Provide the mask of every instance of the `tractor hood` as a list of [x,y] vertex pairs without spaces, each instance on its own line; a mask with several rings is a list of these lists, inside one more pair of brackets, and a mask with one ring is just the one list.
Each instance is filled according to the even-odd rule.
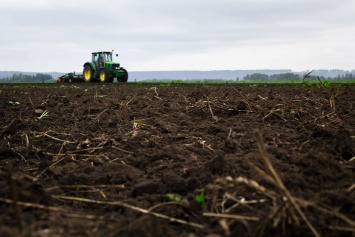
[[120,68],[120,63],[116,62],[105,62],[105,67],[110,70],[119,70]]

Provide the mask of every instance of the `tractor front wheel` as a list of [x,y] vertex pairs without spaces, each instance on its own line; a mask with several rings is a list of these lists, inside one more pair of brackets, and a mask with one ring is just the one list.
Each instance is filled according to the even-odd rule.
[[87,82],[92,82],[93,80],[93,72],[92,68],[88,65],[87,64],[84,68],[83,74],[84,78],[84,81]]
[[110,82],[112,81],[111,78],[112,77],[109,71],[105,68],[101,69],[99,72],[99,76],[100,82]]
[[128,73],[126,69],[122,68],[121,70],[123,70],[123,74],[124,72],[123,76],[117,78],[117,81],[120,82],[127,82],[128,80]]

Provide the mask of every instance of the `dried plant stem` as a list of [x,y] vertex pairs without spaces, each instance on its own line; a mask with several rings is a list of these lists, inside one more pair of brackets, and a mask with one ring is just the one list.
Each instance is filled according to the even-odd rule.
[[336,211],[330,210],[326,208],[315,204],[304,200],[296,199],[298,203],[299,203],[305,206],[311,206],[316,209],[326,214],[334,216],[339,218],[340,219],[341,219],[347,223],[353,227],[351,228],[355,228],[355,221],[354,221],[350,219],[344,215]]
[[281,116],[276,113],[276,112],[281,111],[283,111],[279,108],[277,109],[271,109],[269,113],[265,116],[262,118],[262,122],[263,121],[267,118],[273,114],[274,114],[278,117],[284,121],[285,121],[287,120],[281,117]]
[[30,103],[33,110],[34,111],[35,111],[35,107],[30,95],[28,88],[27,87],[27,92]]
[[26,142],[25,148],[27,149],[31,146],[30,145],[29,139],[27,134],[24,134]]
[[157,91],[157,87],[154,87],[154,88],[156,95],[157,96],[153,96],[158,99],[163,100],[163,99],[159,97],[159,95]]
[[133,210],[141,213],[148,214],[152,215],[159,218],[169,220],[169,221],[178,223],[194,227],[199,229],[203,229],[206,228],[202,225],[171,217],[158,213],[154,212],[141,208],[124,203],[119,201],[113,202],[102,201],[84,198],[67,196],[52,196],[53,198],[67,200],[91,203],[105,205],[110,205],[119,206]]
[[253,131],[261,157],[262,161],[264,164],[267,174],[268,172],[270,176],[272,176],[279,188],[284,194],[291,203],[303,220],[312,232],[316,237],[320,237],[319,233],[316,230],[307,218],[297,203],[295,199],[289,192],[278,175],[271,163],[267,152],[264,146],[264,143],[261,135],[259,129],[255,128]]
[[249,107],[252,107],[258,110],[258,107],[250,102],[246,97],[242,94],[234,87],[230,84],[228,84],[231,88],[235,90],[235,91],[243,100]]
[[351,232],[355,233],[355,228],[353,227],[349,227],[333,226],[329,226],[328,228],[330,229],[344,231]]
[[253,221],[257,221],[261,220],[257,217],[247,216],[231,214],[219,213],[205,213],[207,212],[203,213],[203,216],[213,217],[224,218],[240,220]]
[[120,189],[125,188],[124,184],[118,184],[116,185],[65,185],[55,186],[47,189],[47,191],[59,188],[79,189],[88,189],[97,188],[114,189]]
[[[347,192],[351,192],[354,188],[355,190],[355,184],[352,184],[347,190]],[[350,160],[355,159],[355,157],[354,157]]]
[[135,153],[133,152],[127,151],[121,148],[114,146],[112,146],[112,148],[120,151],[126,153],[131,154]]
[[38,135],[37,136],[37,137],[41,135],[49,138],[54,140],[66,143],[75,143],[75,142],[64,140],[57,138],[47,134],[47,132],[42,133],[36,132],[34,132],[40,134]]
[[275,199],[277,195],[275,192],[268,190],[264,187],[257,183],[256,181],[252,180],[243,177],[239,177],[235,179],[236,184],[237,183],[242,183],[250,187],[252,187],[272,199]]
[[67,158],[65,157],[64,157],[60,159],[44,169],[35,177],[34,176],[33,181],[37,181],[41,175],[47,171],[49,167],[50,168],[54,166],[59,163],[65,159]]
[[319,77],[320,76],[313,76],[309,75],[313,72],[313,70],[308,73],[309,74],[304,75],[303,80],[303,84],[306,78],[317,78],[318,80],[321,84],[326,90],[330,96],[329,102],[330,104],[330,106],[334,112],[336,111],[335,100],[335,96],[323,82]]
[[214,115],[209,101],[207,101],[207,103],[209,108],[210,114],[211,112],[211,116],[213,119]]
[[49,211],[58,212],[62,209],[60,208],[51,206],[47,206],[35,203],[31,203],[19,201],[17,201],[10,199],[0,198],[0,202],[2,202],[10,204],[15,204],[15,203],[19,206],[30,207],[34,208],[41,209]]
[[102,147],[92,147],[94,148],[89,148],[81,149],[73,151],[68,152],[69,154],[73,154],[82,152],[86,152],[87,151],[92,152],[96,150],[100,150],[104,148]]

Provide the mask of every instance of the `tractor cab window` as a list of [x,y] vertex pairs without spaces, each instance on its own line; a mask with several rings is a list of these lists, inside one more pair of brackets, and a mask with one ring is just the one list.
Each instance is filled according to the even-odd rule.
[[112,55],[107,53],[104,54],[104,60],[106,61],[110,61],[108,62],[112,61]]
[[100,67],[104,67],[105,59],[104,54],[99,54],[98,61],[98,63]]
[[92,60],[93,62],[97,62],[98,60],[99,54],[93,54],[92,56]]
[[113,54],[104,52],[101,52],[97,53],[93,53],[92,56],[92,61],[95,63],[96,67],[101,68],[105,67],[105,62],[111,62],[112,60],[112,55]]

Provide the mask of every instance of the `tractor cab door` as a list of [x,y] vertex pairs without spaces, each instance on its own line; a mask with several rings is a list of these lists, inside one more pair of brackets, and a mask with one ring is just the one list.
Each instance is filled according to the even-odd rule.
[[92,57],[92,61],[95,65],[97,69],[100,69],[104,67],[106,59],[105,61],[105,55],[101,53],[93,53]]
[[105,55],[103,54],[99,54],[98,59],[98,68],[101,68],[99,69],[106,67],[104,66],[105,64]]
[[100,54],[96,53],[93,53],[92,57],[92,61],[95,65],[98,70],[100,67],[99,62],[99,58]]

